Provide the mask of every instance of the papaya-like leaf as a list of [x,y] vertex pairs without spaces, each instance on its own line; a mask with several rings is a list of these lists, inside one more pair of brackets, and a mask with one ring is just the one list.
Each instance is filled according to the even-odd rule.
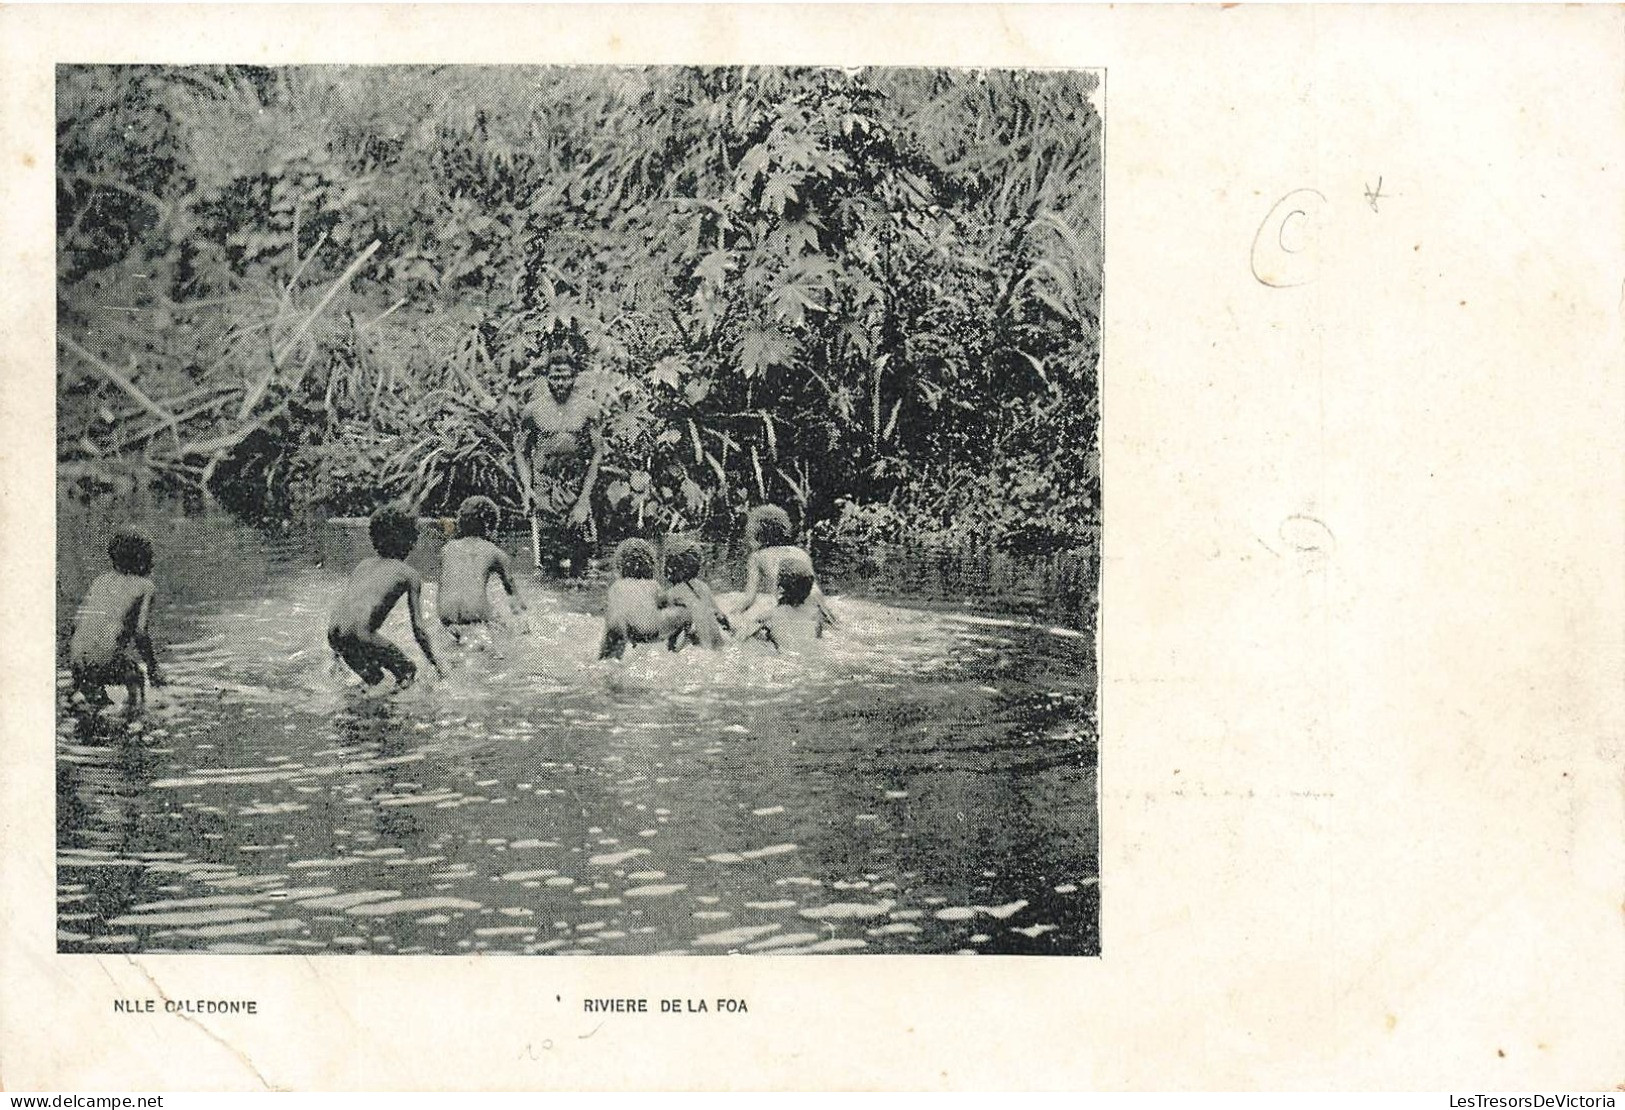
[[742,373],[748,378],[756,376],[770,367],[786,365],[795,354],[796,346],[794,339],[775,327],[754,327],[745,331],[737,347],[737,353]]

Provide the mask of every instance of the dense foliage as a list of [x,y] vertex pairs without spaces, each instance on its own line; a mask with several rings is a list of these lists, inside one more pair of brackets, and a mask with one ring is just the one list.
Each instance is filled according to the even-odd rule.
[[525,503],[517,414],[535,386],[537,340],[560,325],[584,331],[611,405],[600,516],[610,534],[655,526],[734,528],[744,504],[778,500],[810,526],[884,536],[961,535],[1032,550],[1075,544],[1097,521],[1101,129],[1092,74],[930,70],[61,67],[57,93],[61,473],[73,482],[180,482],[250,512],[365,511],[386,495],[438,512],[476,489],[515,509]]

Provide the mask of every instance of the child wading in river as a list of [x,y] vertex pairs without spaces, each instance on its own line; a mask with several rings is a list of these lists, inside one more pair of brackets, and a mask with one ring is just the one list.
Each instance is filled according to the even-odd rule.
[[401,689],[413,683],[417,668],[395,644],[377,632],[402,595],[406,595],[413,634],[424,655],[443,677],[445,672],[436,656],[421,610],[421,575],[404,561],[417,543],[417,519],[397,506],[387,505],[374,512],[369,523],[369,535],[377,556],[363,560],[353,571],[329,620],[328,641],[333,651],[370,686],[379,683],[387,670]]
[[498,523],[498,508],[488,497],[474,496],[464,500],[457,511],[456,536],[442,547],[440,577],[437,596],[437,612],[454,639],[461,639],[457,626],[488,623],[494,617],[487,590],[490,578],[496,577],[505,589],[515,613],[523,612],[527,606],[518,594],[509,557],[489,538]]
[[657,556],[654,547],[644,539],[627,539],[617,546],[614,557],[617,578],[611,583],[606,600],[605,627],[598,658],[621,658],[627,644],[651,643],[674,637],[688,627],[691,619],[689,610],[679,606],[668,606],[655,574]]
[[665,544],[664,570],[669,585],[665,595],[667,605],[683,608],[688,614],[687,625],[673,633],[668,641],[668,647],[675,652],[690,644],[712,649],[721,647],[725,641],[724,631],[731,629],[727,617],[720,613],[711,589],[700,577],[703,566],[701,549],[694,542],[683,537],[669,536]]
[[768,606],[758,604],[759,599],[768,600],[776,598],[782,585],[780,576],[786,568],[798,568],[812,581],[811,596],[820,610],[822,623],[829,626],[835,623],[816,584],[816,575],[811,554],[792,543],[792,527],[788,514],[777,505],[763,505],[750,510],[746,520],[746,537],[752,551],[747,564],[747,579],[743,594],[732,611],[743,615],[756,605],[756,616],[763,616]]
[[[97,575],[76,615],[69,647],[69,658],[73,679],[73,692],[92,706],[108,705],[106,686],[124,685],[127,695],[126,710],[133,715],[144,705],[146,679],[156,687],[163,685],[148,632],[148,622],[156,588],[150,576],[154,557],[148,538],[133,529],[120,529],[110,540],[107,551],[114,570]],[[145,677],[140,664],[145,663]]]
[[763,638],[780,651],[798,651],[813,646],[822,635],[826,622],[823,610],[814,596],[814,578],[806,569],[798,565],[790,564],[780,566],[777,579],[779,602],[773,610],[756,620],[749,636]]

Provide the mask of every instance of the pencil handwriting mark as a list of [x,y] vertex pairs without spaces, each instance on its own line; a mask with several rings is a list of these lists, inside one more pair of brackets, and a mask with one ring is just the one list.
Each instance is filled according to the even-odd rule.
[[1336,538],[1329,526],[1318,517],[1303,512],[1285,517],[1278,530],[1278,535],[1281,541],[1300,555],[1329,555],[1336,547]]
[[1379,174],[1375,188],[1367,185],[1364,193],[1367,202],[1373,212],[1379,212],[1379,201],[1388,199],[1398,194],[1386,194],[1382,191],[1383,179]]
[[538,1048],[543,1052],[551,1051],[554,1047],[551,1039],[544,1039],[538,1044],[527,1042],[519,1055],[518,1059],[536,1062],[542,1060],[542,1056],[537,1053]]
[[1317,275],[1318,265],[1314,250],[1314,220],[1328,200],[1318,189],[1301,188],[1289,192],[1273,205],[1255,233],[1250,260],[1252,274],[1259,283],[1272,288],[1291,288],[1311,283]]

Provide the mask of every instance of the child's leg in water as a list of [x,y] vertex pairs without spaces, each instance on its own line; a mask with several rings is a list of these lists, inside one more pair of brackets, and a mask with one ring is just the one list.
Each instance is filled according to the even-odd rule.
[[381,638],[375,648],[379,665],[390,673],[395,680],[397,689],[405,689],[414,682],[417,672],[415,664],[394,644]]
[[415,677],[416,668],[400,649],[387,640],[375,634],[369,637],[355,635],[330,637],[330,645],[349,668],[353,671],[370,687],[380,683],[386,670],[394,677],[399,688],[409,685]]
[[126,692],[126,715],[132,717],[143,711],[145,700],[145,675],[136,659],[127,653],[122,655],[108,668],[106,677],[115,684],[122,685]]
[[82,699],[86,708],[97,709],[104,707],[112,702],[105,689],[106,684],[98,669],[77,665],[73,669],[73,686],[69,696],[70,702],[76,696]]

